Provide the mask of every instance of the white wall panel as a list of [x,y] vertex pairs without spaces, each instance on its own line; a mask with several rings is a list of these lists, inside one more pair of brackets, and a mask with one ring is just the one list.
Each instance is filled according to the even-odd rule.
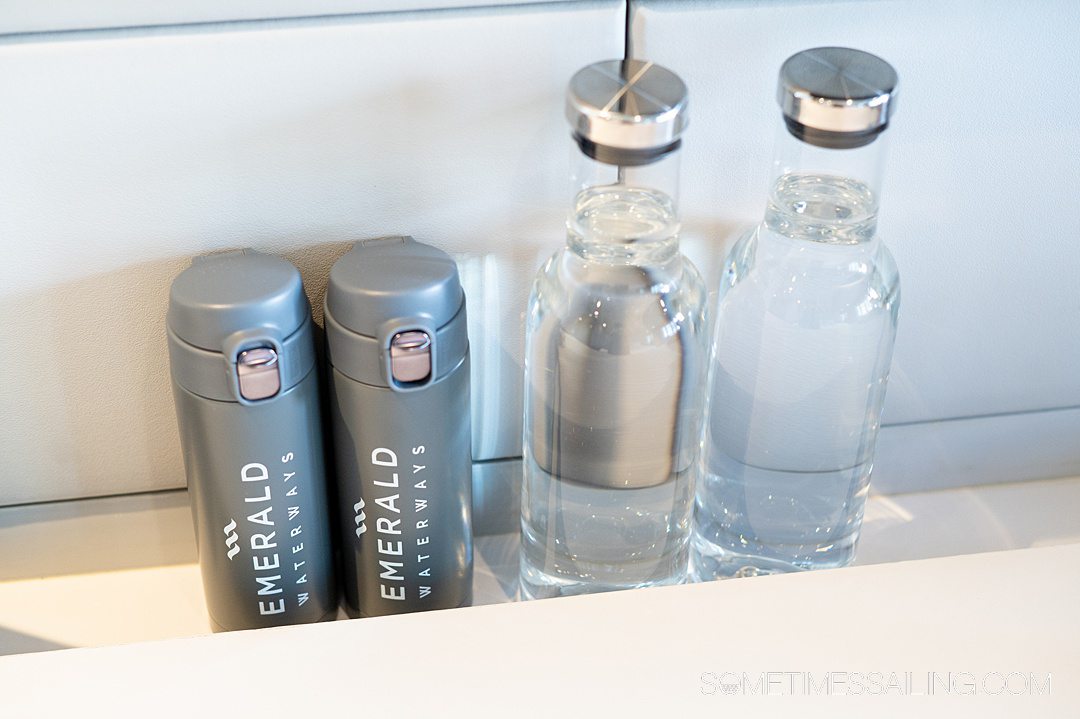
[[[1080,407],[952,420],[883,426],[880,432],[874,462],[873,491],[883,494],[895,494],[974,485],[981,485],[1078,475],[1080,471]],[[1072,511],[1073,522],[1080,516],[1079,507]]]
[[0,232],[4,252],[0,280],[0,504],[175,487],[184,483],[167,372],[164,332],[168,285],[194,253],[244,246],[283,254],[300,266],[317,308],[330,264],[357,238],[404,232],[450,251],[461,260],[472,321],[478,458],[513,456],[519,453],[521,320],[530,279],[542,258],[562,242],[569,140],[561,107],[566,80],[581,64],[623,53],[624,5],[618,1],[167,30],[9,38],[0,44]]
[[[244,245],[282,254],[300,265],[318,317],[327,269],[355,238],[408,232],[457,256],[468,294],[474,364],[474,453],[481,460],[520,454],[521,315],[534,269],[562,240],[569,142],[561,105],[565,81],[582,64],[623,53],[623,3],[588,2],[146,30],[0,38],[0,453],[0,504],[158,489],[183,485],[163,340],[167,285],[195,253]],[[1067,91],[1080,71],[1080,57],[1069,31],[1080,25],[1080,6],[1064,2],[986,5],[972,1],[715,2],[634,2],[632,39],[638,53],[675,68],[691,83],[693,117],[683,165],[687,247],[705,270],[714,269],[735,232],[760,218],[777,111],[773,95],[777,67],[792,51],[818,44],[851,44],[881,53],[901,72],[900,113],[893,129],[882,229],[902,269],[904,296],[886,422],[899,425],[883,435],[876,481],[888,492],[1073,472],[1080,458],[1074,412],[1042,412],[1037,420],[939,422],[1080,405],[1080,259],[1075,196],[1080,180],[1080,115],[1067,112]]]
[[[761,219],[778,112],[775,97],[776,76],[782,60],[800,49],[823,45],[850,45],[880,54],[895,65],[901,77],[899,109],[892,129],[880,231],[899,262],[903,289],[899,332],[884,421],[891,424],[1022,412],[1080,405],[1080,232],[1076,219],[1080,181],[1080,114],[1069,108],[1080,67],[1076,31],[1080,24],[1080,4],[1072,2],[983,3],[976,0],[902,0],[878,2],[658,2],[632,2],[632,47],[635,55],[662,63],[684,76],[690,86],[692,122],[687,137],[683,188],[688,242],[705,265],[714,267],[739,228]],[[1017,439],[1021,459],[1039,460],[1032,450]],[[1080,461],[1080,437],[1068,451]]]

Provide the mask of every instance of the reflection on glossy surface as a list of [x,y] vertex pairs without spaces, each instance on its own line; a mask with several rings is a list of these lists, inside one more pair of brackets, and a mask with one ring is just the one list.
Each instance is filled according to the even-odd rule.
[[[40,569],[18,580],[0,581],[0,655],[72,646],[94,646],[191,636],[209,632],[185,493],[181,491],[0,509],[0,555]],[[871,496],[867,503],[857,563],[861,565],[1080,542],[1080,521],[1070,509],[1080,505],[1079,478],[1022,482],[903,494],[891,497]],[[515,532],[478,537],[475,544],[474,602],[478,605],[514,601],[518,583],[518,536]],[[138,527],[145,542],[120,541],[129,527]],[[501,493],[508,503],[500,510],[517,517],[512,492]],[[505,462],[507,476],[520,480],[519,462]],[[109,547],[108,552],[85,538],[98,535]],[[39,542],[42,532],[49,532],[57,541]],[[131,568],[124,571],[100,571],[117,565]],[[71,602],[73,596],[87,597],[89,601]],[[163,554],[161,547],[175,548]]]

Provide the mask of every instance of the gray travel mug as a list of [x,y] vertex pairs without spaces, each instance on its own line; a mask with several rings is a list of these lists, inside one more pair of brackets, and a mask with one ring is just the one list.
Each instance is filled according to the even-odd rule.
[[314,343],[309,306],[298,270],[286,260],[248,250],[199,257],[172,282],[168,315],[168,341],[174,395],[206,601],[215,631],[246,629],[333,619],[337,604]]
[[471,529],[471,445],[469,395],[469,355],[465,302],[455,263],[444,252],[404,236],[359,242],[331,268],[324,313],[331,368],[330,387],[339,500],[341,507],[343,577],[347,610],[354,616],[374,616],[462,606],[470,603],[473,561]]

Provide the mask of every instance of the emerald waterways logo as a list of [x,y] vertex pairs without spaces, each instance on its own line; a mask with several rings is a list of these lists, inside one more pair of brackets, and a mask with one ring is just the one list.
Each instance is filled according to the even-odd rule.
[[224,526],[223,531],[226,537],[225,543],[227,548],[227,556],[230,561],[241,551],[238,545],[238,535],[236,532],[237,524],[234,520],[230,519],[229,523]]
[[358,538],[362,536],[366,531],[366,514],[364,511],[365,505],[365,501],[361,498],[357,503],[353,505],[355,515],[354,519],[356,527],[355,532]]

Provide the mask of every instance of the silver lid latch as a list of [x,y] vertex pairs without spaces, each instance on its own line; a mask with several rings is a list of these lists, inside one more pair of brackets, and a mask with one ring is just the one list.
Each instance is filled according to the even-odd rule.
[[424,381],[430,376],[432,367],[431,352],[432,343],[430,337],[426,332],[415,330],[396,333],[390,342],[390,369],[393,380],[399,383],[412,383]]
[[281,389],[280,371],[277,352],[273,348],[261,347],[244,351],[239,353],[236,366],[240,393],[243,399],[253,401],[265,399],[275,396]]

